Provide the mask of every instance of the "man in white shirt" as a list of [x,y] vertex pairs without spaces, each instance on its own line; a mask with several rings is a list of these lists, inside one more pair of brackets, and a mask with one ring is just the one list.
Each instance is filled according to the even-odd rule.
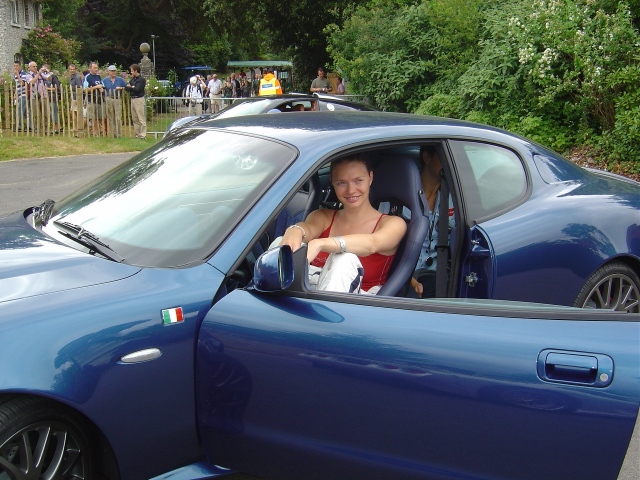
[[218,79],[217,74],[214,73],[211,80],[208,82],[209,95],[212,101],[212,113],[217,113],[220,111],[222,104],[222,96],[221,92],[222,88],[222,82]]
[[186,87],[184,96],[188,99],[188,104],[189,108],[188,113],[189,116],[202,114],[203,100],[203,92],[206,86],[201,76],[197,75],[190,78],[190,84]]

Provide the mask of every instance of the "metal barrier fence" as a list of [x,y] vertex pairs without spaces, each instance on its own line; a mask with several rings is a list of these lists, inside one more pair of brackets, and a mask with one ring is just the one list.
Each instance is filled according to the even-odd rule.
[[[95,92],[88,93],[79,88],[64,86],[58,90],[51,88],[43,95],[24,95],[16,98],[14,83],[6,82],[0,96],[0,133],[8,132],[12,135],[25,136],[37,136],[60,135],[71,137],[134,137],[134,132],[131,116],[130,95],[121,91],[119,98],[109,98]],[[147,135],[163,136],[170,124],[177,119],[182,117],[211,112],[211,99],[203,98],[201,104],[190,105],[188,99],[180,97],[146,97],[147,125]],[[365,97],[359,96],[345,95],[340,97],[347,100],[362,101]],[[227,106],[240,99],[232,98],[223,98],[223,106]]]

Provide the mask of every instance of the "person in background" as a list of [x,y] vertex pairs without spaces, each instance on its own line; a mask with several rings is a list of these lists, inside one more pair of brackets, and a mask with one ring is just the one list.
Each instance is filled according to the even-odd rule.
[[197,115],[202,115],[202,108],[204,93],[207,87],[200,75],[191,76],[189,85],[185,89],[184,95],[188,102],[188,116]]
[[[439,242],[440,193],[442,164],[436,148],[432,146],[425,146],[421,148],[420,155],[422,163],[421,182],[429,210],[429,230],[427,236],[424,240],[419,259],[411,281],[411,285],[419,298],[435,298],[436,290],[437,246]],[[452,196],[448,198],[448,232],[444,232],[445,244],[451,231],[455,226],[454,210]]]
[[94,137],[97,137],[104,133],[103,114],[104,86],[98,70],[98,66],[97,62],[91,62],[89,66],[89,73],[84,80],[84,85],[87,101],[87,117],[91,122]]
[[342,77],[337,77],[337,85],[336,94],[340,95],[344,95],[346,93],[345,88]]
[[241,89],[241,97],[246,98],[251,97],[251,91],[252,87],[250,83],[248,81],[246,76],[242,78],[240,91]]
[[275,77],[273,68],[267,68],[267,74],[260,80],[259,93],[260,96],[271,95],[279,95],[283,93],[279,80]]
[[254,78],[252,82],[252,86],[253,96],[258,96],[259,94],[260,85],[261,79],[262,77],[260,73],[255,73]]
[[240,81],[239,76],[232,72],[231,76],[231,80],[234,88],[234,92],[233,97],[236,98],[240,98],[241,96],[240,85]]
[[318,77],[312,81],[310,91],[316,93],[324,93],[331,92],[333,89],[331,84],[329,80],[325,76],[325,71],[323,67],[318,67]]
[[[233,84],[230,77],[227,77],[222,89],[224,99],[228,99],[233,98],[234,88]],[[229,105],[233,102],[230,100],[225,100],[225,105]]]
[[46,83],[49,79],[49,71],[42,66],[39,70],[36,63],[32,61],[28,65],[30,77],[29,81],[31,94],[30,103],[30,124],[34,132],[37,132],[39,128],[45,129],[48,107],[46,104],[47,93],[46,88]]
[[16,131],[26,130],[29,126],[27,118],[27,84],[30,80],[31,76],[21,68],[21,64],[18,62],[14,62],[13,69],[14,74],[13,76],[15,84],[14,102],[15,106]]
[[212,104],[212,113],[217,113],[220,111],[222,104],[221,97],[222,99],[222,82],[218,78],[217,74],[214,73],[211,79],[208,83],[209,96],[211,100]]
[[71,91],[71,97],[70,106],[72,121],[72,133],[77,137],[78,119],[78,112],[82,112],[82,108],[78,110],[78,103],[77,99],[78,89],[82,92],[84,80],[81,74],[77,73],[77,68],[75,64],[69,64],[68,70],[69,72],[69,84]]
[[141,75],[141,70],[139,64],[131,64],[130,69],[132,77],[128,85],[125,86],[125,90],[129,92],[131,96],[131,109],[132,119],[134,126],[135,138],[146,139],[146,115],[145,94],[146,80]]
[[43,68],[50,72],[48,80],[45,83],[45,87],[47,91],[47,101],[49,105],[49,120],[52,125],[53,129],[50,134],[54,135],[59,134],[62,129],[59,126],[59,119],[58,100],[61,94],[62,85],[55,72],[51,72],[49,64],[43,64]]
[[107,69],[109,75],[103,79],[103,84],[105,89],[106,103],[106,113],[108,125],[108,133],[115,138],[121,138],[122,134],[122,92],[126,86],[126,81],[121,77],[117,75],[117,67],[114,65],[110,65]]

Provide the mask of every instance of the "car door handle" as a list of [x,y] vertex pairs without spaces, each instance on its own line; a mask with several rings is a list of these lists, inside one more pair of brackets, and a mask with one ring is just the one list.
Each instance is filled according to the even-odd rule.
[[540,352],[537,364],[538,376],[545,381],[557,383],[564,383],[589,386],[601,388],[608,386],[612,382],[614,365],[612,358],[606,355],[593,353],[565,351],[552,349],[547,349]]

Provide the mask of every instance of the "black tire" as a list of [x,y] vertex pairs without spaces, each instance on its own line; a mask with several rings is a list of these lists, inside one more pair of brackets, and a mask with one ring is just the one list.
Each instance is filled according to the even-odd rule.
[[0,405],[0,479],[25,480],[49,479],[56,480],[84,480],[93,479],[93,457],[90,440],[88,437],[89,427],[83,420],[58,405],[39,398],[15,397]]
[[630,313],[640,313],[640,280],[637,273],[627,265],[621,262],[615,262],[603,266],[594,272],[589,278],[575,301],[574,306],[584,308],[605,309]]

